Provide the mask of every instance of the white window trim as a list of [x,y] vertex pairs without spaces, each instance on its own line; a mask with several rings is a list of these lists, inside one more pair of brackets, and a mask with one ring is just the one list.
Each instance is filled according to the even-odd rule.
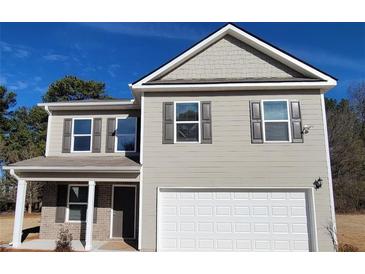
[[[179,144],[183,144],[190,143],[192,144],[201,143],[201,106],[200,101],[174,101],[174,143]],[[197,103],[198,105],[198,120],[196,121],[177,121],[176,118],[176,105],[181,103]],[[177,124],[198,124],[198,141],[177,141]]]
[[[261,117],[263,125],[263,137],[264,143],[290,143],[292,142],[291,131],[290,119],[289,100],[287,99],[269,99],[265,100],[261,100]],[[287,122],[288,128],[288,141],[267,141],[266,138],[266,122],[265,117],[264,102],[282,102],[282,101],[286,102],[287,106],[287,117],[289,117],[285,120],[267,120],[267,122]]]
[[85,221],[77,220],[70,220],[69,217],[69,205],[86,205],[87,208],[88,201],[86,202],[69,202],[70,195],[70,191],[71,187],[78,186],[83,187],[87,187],[88,189],[88,185],[86,184],[68,184],[67,199],[66,215],[66,219],[65,217],[67,223],[86,223],[86,219]]
[[[84,117],[79,117],[75,118],[72,118],[72,131],[71,148],[71,153],[88,153],[92,152],[93,133],[93,118],[88,117],[82,118]],[[90,136],[90,150],[86,151],[82,151],[74,150],[74,137],[78,137],[76,136]],[[90,134],[74,134],[74,128],[76,119],[77,120],[91,120],[91,127]]]
[[[114,143],[115,152],[136,152],[137,148],[137,129],[138,123],[137,125],[138,117],[131,116],[127,116],[125,117],[116,117],[115,122],[116,120],[115,129],[115,145]],[[129,118],[133,118],[135,121],[135,125],[134,142],[134,150],[118,150],[118,137],[117,133],[118,125],[118,120],[128,119]],[[131,134],[124,134],[127,135],[133,135]]]

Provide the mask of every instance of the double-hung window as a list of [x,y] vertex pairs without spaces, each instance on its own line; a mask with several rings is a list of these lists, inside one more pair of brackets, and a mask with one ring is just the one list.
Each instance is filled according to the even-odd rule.
[[180,142],[200,142],[200,102],[175,102],[175,142],[179,143]]
[[74,222],[81,221],[86,221],[87,202],[88,198],[88,186],[74,185],[70,185],[68,191],[68,213],[67,220],[72,222],[73,220]]
[[137,122],[137,118],[135,117],[128,117],[126,118],[120,118],[116,119],[116,124],[117,122],[116,129],[116,143],[115,147],[117,152],[135,152],[136,150],[136,142]]
[[73,118],[72,143],[72,151],[75,152],[91,152],[92,127],[92,119],[88,118],[75,118],[74,120]]
[[265,142],[290,142],[290,126],[289,115],[288,100],[262,100],[263,118],[262,116],[263,122],[263,136]]

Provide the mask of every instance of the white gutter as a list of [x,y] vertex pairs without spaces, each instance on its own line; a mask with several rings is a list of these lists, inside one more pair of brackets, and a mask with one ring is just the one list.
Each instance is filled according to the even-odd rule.
[[140,170],[140,167],[116,167],[112,168],[110,167],[106,167],[102,168],[97,166],[75,167],[70,166],[68,167],[60,167],[58,166],[54,167],[48,166],[50,167],[40,166],[4,166],[3,169],[6,170],[10,170],[10,172],[17,170],[19,170],[23,172],[32,171],[39,171],[58,172],[62,171],[73,172],[84,172],[82,171],[89,172],[137,172],[137,174]]
[[337,85],[335,81],[333,83],[325,82],[302,82],[294,83],[290,82],[274,83],[227,83],[205,84],[170,84],[162,85],[164,84],[150,85],[131,85],[130,88],[134,91],[139,92],[160,91],[158,92],[170,91],[168,92],[177,91],[223,91],[232,90],[236,91],[243,90],[274,90],[287,89],[285,90],[294,89],[322,89],[327,90]]
[[61,106],[104,106],[132,105],[134,104],[135,100],[133,99],[129,100],[123,101],[103,101],[87,102],[83,101],[77,102],[73,101],[69,102],[61,102],[41,103],[36,104],[41,107],[50,106],[48,107]]

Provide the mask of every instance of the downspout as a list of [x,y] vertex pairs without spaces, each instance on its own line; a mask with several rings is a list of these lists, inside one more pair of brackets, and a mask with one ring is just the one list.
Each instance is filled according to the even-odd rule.
[[333,231],[330,231],[332,238],[333,236],[333,241],[335,250],[337,250],[338,243],[337,238],[336,218],[335,213],[334,195],[333,190],[332,174],[331,167],[330,155],[329,144],[328,134],[327,123],[326,112],[325,103],[324,92],[321,92],[321,98],[322,114],[324,131],[325,143],[326,156],[327,166],[328,178],[330,197],[330,205],[332,221],[331,228],[329,228]]
[[18,175],[17,176],[14,170],[15,169],[11,169],[10,171],[10,175],[14,177],[17,181],[21,180]]
[[[17,176],[14,170],[15,169],[10,169],[10,175],[16,179],[17,181],[17,183],[20,179],[18,175]],[[10,241],[9,246],[13,246],[13,242],[11,242]]]
[[46,145],[45,156],[47,157],[49,154],[50,138],[50,127],[51,123],[52,113],[49,109],[49,108],[46,104],[45,106],[45,111],[47,112],[48,116],[47,130]]

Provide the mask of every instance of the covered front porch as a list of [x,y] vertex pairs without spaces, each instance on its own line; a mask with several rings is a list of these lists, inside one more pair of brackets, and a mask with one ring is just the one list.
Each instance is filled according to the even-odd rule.
[[[73,247],[75,251],[121,250],[133,250],[137,249],[138,227],[139,181],[140,164],[126,157],[102,156],[100,157],[40,157],[24,161],[5,167],[18,182],[15,216],[13,233],[12,248],[23,249],[50,249],[54,248],[56,238],[61,227],[67,227],[73,236]],[[39,240],[27,241],[22,243],[22,234],[27,185],[29,181],[45,182],[45,189],[43,201]]]

